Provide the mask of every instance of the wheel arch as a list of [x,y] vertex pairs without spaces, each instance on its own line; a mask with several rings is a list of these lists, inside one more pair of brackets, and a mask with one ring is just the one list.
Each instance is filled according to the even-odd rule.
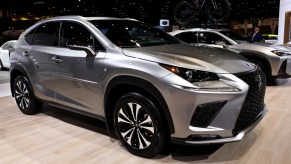
[[174,127],[171,115],[166,102],[159,90],[151,83],[148,81],[137,77],[127,76],[117,76],[119,77],[114,77],[108,84],[105,91],[104,98],[104,109],[106,122],[108,130],[111,131],[113,128],[113,112],[115,104],[110,103],[112,102],[116,102],[120,96],[121,96],[126,93],[133,92],[137,92],[149,98],[157,107],[162,116],[163,120],[167,121],[166,127],[169,132],[169,134],[174,133]]
[[[29,80],[30,81],[28,74],[23,70],[24,69],[19,66],[17,66],[13,68],[10,70],[10,83],[11,93],[14,98],[14,82],[17,76],[21,75],[26,77],[28,81]],[[33,89],[32,91],[34,92]]]
[[2,71],[4,67],[4,66],[0,57],[0,71]]
[[267,75],[266,76],[270,78],[271,76],[272,78],[272,69],[270,63],[266,57],[263,57],[266,55],[262,54],[253,52],[240,52],[239,54],[246,58],[247,59],[253,62],[258,62],[262,64],[263,64],[263,65],[266,70]]

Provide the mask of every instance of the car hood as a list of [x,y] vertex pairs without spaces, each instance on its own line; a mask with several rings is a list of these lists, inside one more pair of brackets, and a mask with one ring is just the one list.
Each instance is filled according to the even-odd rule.
[[228,50],[216,48],[203,47],[181,44],[170,44],[168,45],[164,45],[147,47],[133,48],[124,48],[123,53],[127,56],[146,60],[180,67],[192,69],[212,72],[219,73],[237,73],[246,72],[255,69],[255,66],[244,58],[239,55],[238,54]]

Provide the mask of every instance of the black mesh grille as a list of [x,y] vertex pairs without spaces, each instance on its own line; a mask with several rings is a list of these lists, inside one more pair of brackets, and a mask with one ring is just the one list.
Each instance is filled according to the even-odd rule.
[[257,69],[256,71],[246,73],[236,74],[237,77],[241,79],[250,86],[249,87],[249,88],[245,102],[242,108],[234,128],[233,132],[235,135],[237,134],[251,125],[258,117],[261,112],[264,108],[264,100],[266,85],[266,81],[265,76],[262,72]]
[[286,74],[287,62],[287,58],[282,64],[279,70],[278,75],[285,75]]
[[226,101],[221,101],[217,102],[211,103],[199,105],[196,109],[192,117],[190,124],[191,126],[200,127],[207,127],[211,122],[224,105],[225,105]]

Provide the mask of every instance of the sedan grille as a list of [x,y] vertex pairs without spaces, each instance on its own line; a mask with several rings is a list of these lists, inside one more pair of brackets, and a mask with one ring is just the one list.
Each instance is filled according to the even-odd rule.
[[264,108],[264,100],[266,85],[266,79],[264,74],[258,69],[255,70],[255,71],[244,73],[235,74],[235,75],[249,85],[249,89],[245,101],[241,110],[234,128],[233,133],[235,135],[247,128],[259,118],[261,113]]

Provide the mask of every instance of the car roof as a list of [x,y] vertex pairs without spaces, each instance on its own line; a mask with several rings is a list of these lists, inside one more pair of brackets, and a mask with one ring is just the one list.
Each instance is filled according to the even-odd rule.
[[193,32],[197,31],[201,32],[206,31],[216,32],[225,31],[230,31],[227,29],[219,29],[205,28],[191,28],[187,29],[181,30],[176,30],[169,33],[173,35],[185,32]]
[[190,29],[180,30],[176,30],[168,33],[173,36],[174,36],[181,33],[186,32],[204,32],[204,31],[217,33],[217,34],[221,36],[225,39],[229,41],[230,43],[234,45],[235,44],[239,44],[236,41],[230,38],[222,33],[220,32],[223,31],[230,31],[229,29],[221,28],[217,29],[205,28],[188,28]]
[[84,20],[88,21],[97,20],[128,20],[137,21],[137,20],[130,18],[125,18],[109,17],[86,17],[75,15],[71,15],[67,16],[62,16],[52,17],[44,20]]
[[5,42],[4,41],[3,45],[7,43],[16,42],[18,41],[16,40],[10,40]]

